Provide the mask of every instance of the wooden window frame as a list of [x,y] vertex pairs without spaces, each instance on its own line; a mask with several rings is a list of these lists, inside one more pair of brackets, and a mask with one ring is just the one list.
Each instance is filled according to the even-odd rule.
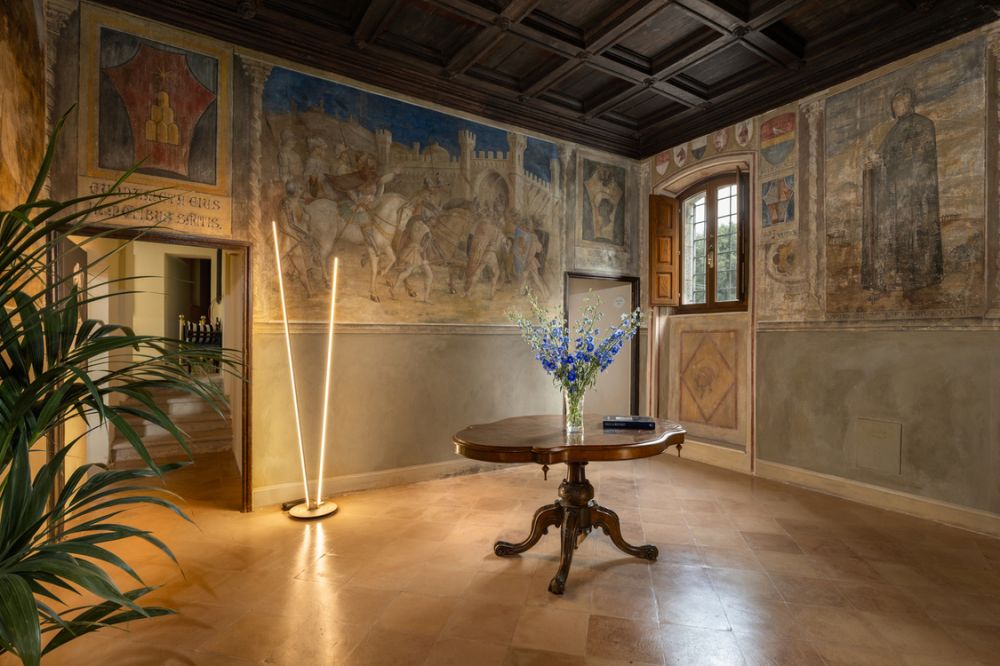
[[[678,232],[679,238],[678,284],[679,296],[676,312],[680,314],[731,312],[748,311],[748,280],[749,196],[747,175],[745,171],[738,171],[713,175],[688,187],[676,197],[679,216]],[[706,258],[710,252],[715,257],[717,188],[732,184],[737,185],[737,227],[738,231],[737,276],[738,299],[734,301],[716,302],[716,274],[717,260],[712,268],[706,267],[706,303],[684,304],[683,299],[685,272],[685,238],[686,224],[684,204],[687,199],[701,191],[706,191]]]

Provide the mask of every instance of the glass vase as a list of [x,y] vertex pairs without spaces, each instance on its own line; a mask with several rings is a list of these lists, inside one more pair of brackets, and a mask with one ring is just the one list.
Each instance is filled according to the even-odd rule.
[[584,392],[573,392],[564,390],[565,408],[566,430],[567,434],[580,433],[583,431],[583,420]]

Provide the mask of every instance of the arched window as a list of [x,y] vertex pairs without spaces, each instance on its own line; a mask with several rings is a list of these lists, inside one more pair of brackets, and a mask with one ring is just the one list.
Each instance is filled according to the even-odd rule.
[[[675,197],[654,196],[651,205],[652,225],[651,269],[663,292],[671,285],[672,295],[665,294],[658,304],[677,306],[679,312],[709,312],[747,309],[748,186],[745,172],[735,172],[712,176],[688,187]],[[673,234],[673,240],[664,243],[663,234]],[[654,282],[654,302],[657,295]]]

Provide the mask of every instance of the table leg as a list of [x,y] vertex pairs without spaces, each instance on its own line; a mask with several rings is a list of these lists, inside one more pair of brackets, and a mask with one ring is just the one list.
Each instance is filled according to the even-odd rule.
[[594,488],[586,478],[584,468],[587,463],[568,463],[568,474],[559,489],[559,500],[555,503],[541,507],[535,513],[530,534],[524,541],[517,543],[497,541],[493,549],[498,556],[510,556],[526,551],[535,545],[551,526],[559,526],[561,530],[561,550],[559,567],[549,586],[549,591],[555,594],[563,594],[571,565],[574,552],[582,535],[586,535],[595,527],[600,527],[620,550],[630,555],[649,560],[657,560],[659,550],[653,545],[634,546],[626,542],[622,536],[619,517],[612,510],[599,506],[594,500]]
[[574,551],[577,546],[577,536],[580,531],[580,513],[577,509],[566,508],[561,529],[561,549],[560,564],[556,574],[551,580],[548,588],[550,592],[559,595],[564,593],[566,581],[572,561]]
[[652,545],[634,546],[625,541],[621,533],[620,519],[615,512],[607,508],[594,504],[590,508],[590,521],[593,526],[602,528],[605,533],[610,537],[615,546],[627,554],[644,559],[655,561],[658,556],[658,548]]
[[519,543],[513,543],[502,541],[496,542],[494,548],[495,554],[502,557],[521,553],[533,547],[547,531],[549,526],[560,526],[563,521],[563,507],[557,502],[540,508],[535,513],[530,534],[525,540]]

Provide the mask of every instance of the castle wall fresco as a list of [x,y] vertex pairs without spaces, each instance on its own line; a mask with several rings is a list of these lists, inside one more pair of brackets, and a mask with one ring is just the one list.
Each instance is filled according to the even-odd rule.
[[277,224],[292,319],[324,322],[334,255],[341,261],[338,321],[363,324],[508,324],[504,311],[525,304],[529,292],[551,305],[562,302],[562,275],[566,268],[638,275],[638,166],[634,161],[534,137],[421,106],[323,75],[236,53],[233,46],[85,3],[81,5],[79,82],[80,120],[77,190],[83,194],[104,192],[126,169],[139,165],[126,186],[140,191],[159,188],[162,202],[146,196],[147,208],[107,222],[203,236],[246,239],[262,250],[253,254],[260,283],[255,290],[254,317],[269,321],[280,317],[273,267],[272,220]]
[[[344,322],[499,323],[509,307],[525,303],[529,292],[548,302],[561,295],[566,211],[566,198],[556,144],[460,118],[300,72],[275,66],[264,83],[262,103],[260,219],[252,222],[251,237],[270,245],[272,219],[277,223],[293,319],[316,319],[328,301],[333,256],[339,256],[342,275],[338,317]],[[264,294],[260,309],[265,317],[276,317],[274,294]]]

